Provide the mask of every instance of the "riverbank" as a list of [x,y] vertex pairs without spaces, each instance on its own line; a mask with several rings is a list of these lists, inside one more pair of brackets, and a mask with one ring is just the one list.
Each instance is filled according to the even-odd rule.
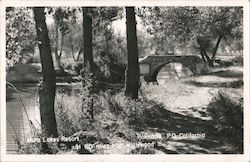
[[[228,137],[222,137],[213,124],[214,118],[208,110],[210,103],[214,103],[219,91],[226,91],[237,104],[243,96],[243,84],[239,83],[242,81],[242,68],[238,67],[214,70],[207,75],[186,78],[181,80],[168,80],[165,85],[155,85],[143,83],[140,92],[140,98],[137,102],[124,97],[123,92],[116,89],[116,93],[112,93],[108,89],[97,94],[94,99],[95,117],[94,121],[89,120],[87,112],[83,108],[83,103],[84,91],[81,91],[81,84],[76,84],[60,85],[63,89],[58,88],[56,96],[56,114],[60,136],[70,136],[79,137],[78,143],[68,143],[56,149],[54,153],[61,154],[79,154],[83,153],[102,154],[143,154],[147,153],[152,154],[208,154],[237,153],[241,152],[233,145],[227,141]],[[39,108],[36,107],[36,85],[16,84],[17,88],[20,92],[22,99],[33,124],[39,123]],[[19,113],[21,109],[20,102],[16,93],[12,92],[12,97],[7,100],[7,117],[16,121],[12,122],[20,133],[24,127],[28,132],[29,128],[29,124],[26,119],[26,126],[22,125],[21,115],[25,119],[25,112]],[[35,147],[35,145],[22,145],[23,153],[32,152],[30,149]],[[8,125],[7,135],[10,137],[15,133],[12,126]],[[39,128],[39,124],[35,127]]]

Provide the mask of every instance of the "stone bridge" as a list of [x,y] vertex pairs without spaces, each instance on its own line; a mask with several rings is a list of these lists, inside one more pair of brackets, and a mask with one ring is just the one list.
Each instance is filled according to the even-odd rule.
[[147,56],[139,61],[140,67],[140,71],[141,75],[145,75],[144,76],[145,81],[150,82],[155,82],[156,80],[157,75],[161,68],[170,63],[178,63],[182,64],[182,66],[190,69],[194,75],[198,74],[200,69],[197,69],[197,65],[199,65],[203,64],[201,59],[200,58],[200,57],[193,55],[150,55],[151,56]]

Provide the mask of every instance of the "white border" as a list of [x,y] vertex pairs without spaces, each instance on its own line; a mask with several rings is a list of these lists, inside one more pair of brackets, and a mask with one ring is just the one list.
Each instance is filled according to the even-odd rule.
[[6,155],[6,140],[5,131],[1,131],[1,161],[99,161],[136,161],[134,162],[141,161],[190,161],[194,162],[199,161],[212,162],[216,161],[225,162],[237,161],[238,162],[245,162],[250,161],[249,155],[250,151],[249,136],[250,138],[249,127],[250,121],[249,98],[249,93],[250,89],[249,84],[250,63],[249,50],[249,12],[249,1],[245,0],[212,0],[208,1],[202,0],[131,0],[127,1],[123,0],[87,0],[83,1],[77,0],[37,0],[0,0],[0,17],[1,21],[0,28],[1,39],[0,46],[0,60],[2,61],[0,65],[0,88],[1,92],[0,97],[1,101],[1,130],[5,130],[6,126],[6,121],[5,82],[6,77],[5,66],[5,7],[12,6],[57,6],[243,6],[244,8],[244,72],[244,154],[234,155],[235,154],[205,155],[188,155],[184,154],[178,155],[168,155],[170,154],[162,155]]

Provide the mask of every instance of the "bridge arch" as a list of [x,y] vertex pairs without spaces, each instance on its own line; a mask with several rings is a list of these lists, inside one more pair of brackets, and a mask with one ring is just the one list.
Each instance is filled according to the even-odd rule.
[[186,56],[178,55],[155,55],[153,56],[148,56],[140,61],[140,67],[143,67],[141,66],[147,67],[147,68],[146,72],[144,69],[144,74],[143,74],[146,81],[150,82],[154,82],[158,81],[156,79],[157,75],[162,68],[167,65],[167,64],[176,62],[182,64],[183,67],[187,67],[195,76],[197,73],[196,64],[201,63],[202,61],[198,56],[192,55],[184,55]]
[[161,70],[168,66],[169,65],[173,66],[172,65],[174,66],[168,69],[172,69],[178,77],[180,77],[179,74],[180,74],[178,70],[177,72],[176,65],[180,66],[179,65],[182,67],[180,69],[182,74],[184,71],[184,69],[188,69],[190,71],[191,71],[192,74],[194,74],[194,72],[189,69],[190,67],[188,67],[182,63],[180,62],[172,62],[168,63],[164,63],[158,66],[152,74],[152,77],[154,81],[157,81],[157,77]]

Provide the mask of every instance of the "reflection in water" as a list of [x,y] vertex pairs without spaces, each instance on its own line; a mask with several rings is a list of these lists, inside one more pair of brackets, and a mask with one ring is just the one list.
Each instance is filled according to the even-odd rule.
[[162,85],[162,84],[166,84],[169,79],[179,79],[185,77],[187,77],[193,75],[193,73],[188,68],[183,66],[182,64],[178,63],[172,63],[165,65],[159,72],[157,76],[157,82]]
[[[40,119],[37,95],[37,84],[27,84],[23,83],[25,84],[15,84],[15,86],[19,93],[22,101],[24,105],[24,107],[23,107],[18,95],[14,90],[13,88],[9,87],[7,87],[6,98],[6,113],[7,119],[6,123],[7,131],[7,137],[6,135],[7,144],[6,142],[7,153],[15,153],[17,149],[17,143],[16,139],[18,138],[22,140],[23,140],[28,136],[31,134],[31,130],[30,126],[34,127],[38,127],[40,122]],[[29,120],[33,123],[30,125]],[[27,111],[27,116],[26,114]]]
[[[35,83],[21,83],[13,85],[15,86],[15,87],[18,91],[20,95],[22,101],[21,102],[17,92],[12,87],[8,86],[6,88],[6,117],[7,115],[6,125],[7,144],[6,146],[8,155],[10,153],[16,153],[17,149],[17,144],[16,139],[18,138],[24,141],[30,136],[34,133],[34,128],[39,129],[41,129],[40,123],[40,115],[38,95],[38,85]],[[66,85],[57,85],[57,91],[63,91],[61,92],[71,91],[72,89],[72,85],[78,85],[76,84],[70,84]],[[24,106],[23,108],[22,103],[23,101]],[[31,121],[29,124],[29,120]],[[26,114],[27,111],[27,116]]]

